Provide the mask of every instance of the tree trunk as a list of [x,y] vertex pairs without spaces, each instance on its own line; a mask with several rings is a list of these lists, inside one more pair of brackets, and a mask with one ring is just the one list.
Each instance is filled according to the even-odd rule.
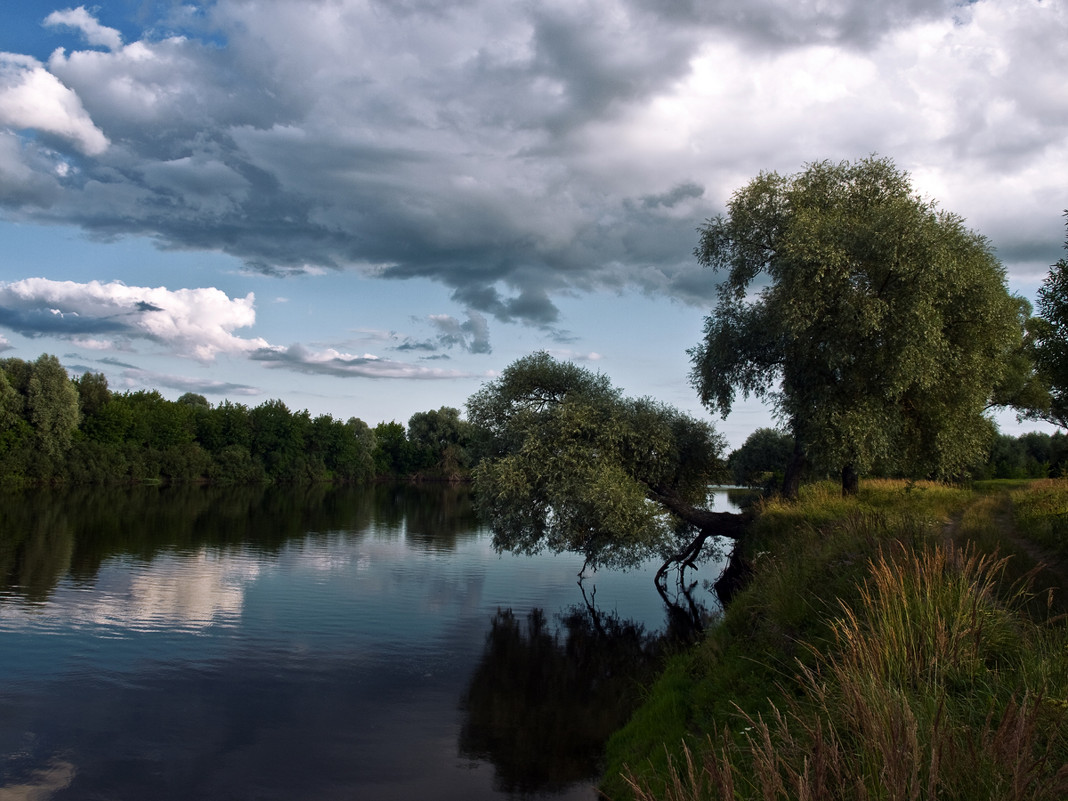
[[842,496],[845,497],[855,496],[858,492],[859,488],[859,477],[852,464],[846,464],[842,470]]
[[796,500],[798,496],[801,477],[806,460],[799,438],[795,435],[795,443],[794,452],[785,470],[781,492],[782,497],[787,500]]

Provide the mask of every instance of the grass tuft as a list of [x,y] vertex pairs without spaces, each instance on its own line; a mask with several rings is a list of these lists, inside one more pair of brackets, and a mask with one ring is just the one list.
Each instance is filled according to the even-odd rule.
[[[1005,504],[937,485],[919,489],[889,482],[871,483],[854,499],[842,499],[817,486],[795,506],[765,503],[758,525],[759,554],[754,581],[700,648],[685,656],[689,696],[677,695],[676,721],[684,716],[689,726],[653,760],[617,760],[619,778],[602,787],[609,797],[654,801],[822,799],[1051,801],[1068,798],[1068,631],[1063,620],[1037,622],[1024,608],[1034,594],[1006,571],[1011,559],[984,550]],[[970,533],[990,535],[956,546],[946,534],[951,528],[960,540]]]

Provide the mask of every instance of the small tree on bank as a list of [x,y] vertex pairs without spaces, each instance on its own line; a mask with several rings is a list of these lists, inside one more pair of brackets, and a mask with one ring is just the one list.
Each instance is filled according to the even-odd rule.
[[951,476],[971,463],[985,450],[994,426],[984,415],[1001,381],[1009,355],[1021,349],[1020,303],[1007,292],[1002,268],[985,239],[965,228],[960,217],[941,211],[914,193],[908,177],[888,160],[873,157],[853,163],[819,162],[792,176],[763,173],[733,195],[726,213],[705,224],[695,255],[701,263],[726,274],[716,306],[706,320],[704,339],[692,350],[692,380],[707,407],[726,416],[737,393],[768,399],[794,438],[795,452],[787,467],[782,493],[795,498],[801,469],[808,459],[841,473],[844,493],[856,492],[858,475],[875,467],[910,476]]
[[496,549],[530,554],[544,549],[582,553],[586,567],[629,567],[657,554],[665,560],[659,580],[670,566],[694,563],[710,535],[738,537],[743,529],[740,516],[706,509],[709,482],[721,475],[723,440],[710,425],[649,399],[628,399],[603,376],[538,352],[515,362],[468,400],[468,417],[480,437],[481,460],[474,472],[477,504],[493,530]]

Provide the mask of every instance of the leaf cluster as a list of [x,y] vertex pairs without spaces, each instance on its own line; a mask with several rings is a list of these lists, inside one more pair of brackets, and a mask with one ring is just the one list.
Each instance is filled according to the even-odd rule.
[[707,221],[695,254],[700,262],[725,274],[716,307],[706,320],[704,340],[691,351],[694,383],[707,407],[726,415],[739,392],[768,400],[810,457],[834,469],[849,465],[860,472],[875,467],[920,475],[952,473],[976,457],[991,432],[981,417],[1004,371],[1006,357],[1022,340],[1018,302],[1005,289],[1004,272],[985,238],[965,228],[962,220],[913,194],[908,176],[886,159],[872,157],[853,163],[818,162],[793,177],[764,173],[733,195],[727,214]]
[[[1036,364],[1040,373],[1049,383],[1051,390],[1050,407],[1042,416],[1062,427],[1068,427],[1068,260],[1061,258],[1051,266],[1050,271],[1038,293],[1037,303],[1039,316],[1032,321],[1033,349]],[[1068,250],[1068,239],[1064,246]]]
[[711,426],[648,398],[628,399],[606,377],[569,363],[558,362],[542,351],[519,360],[468,400],[468,417],[481,435],[481,459],[474,473],[479,506],[493,529],[496,548],[530,554],[543,549],[584,553],[589,566],[629,567],[654,554],[666,554],[677,533],[680,537],[685,529],[656,499],[667,494],[691,504],[704,503],[709,481],[723,467],[719,457],[725,443]]

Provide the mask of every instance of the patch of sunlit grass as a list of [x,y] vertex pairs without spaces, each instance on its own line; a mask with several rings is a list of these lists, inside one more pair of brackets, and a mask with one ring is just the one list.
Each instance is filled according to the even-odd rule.
[[1048,479],[1033,481],[1025,488],[1012,493],[1014,518],[1017,528],[1022,535],[1045,547],[1068,556],[1068,479]]

